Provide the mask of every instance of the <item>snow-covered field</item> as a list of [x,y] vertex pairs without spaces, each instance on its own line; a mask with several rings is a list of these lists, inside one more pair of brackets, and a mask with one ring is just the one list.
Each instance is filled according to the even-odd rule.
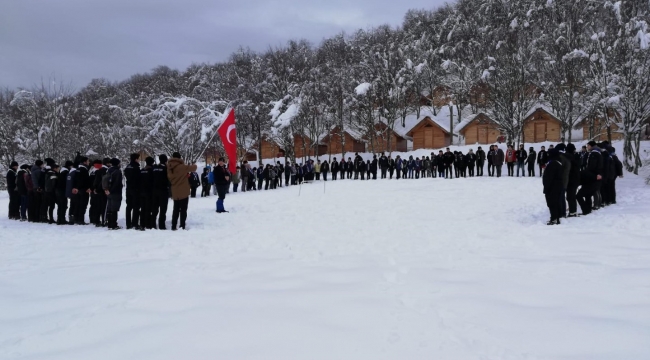
[[[650,359],[650,189],[640,177],[629,176],[619,181],[618,203],[584,218],[564,220],[562,226],[545,226],[548,215],[539,178],[492,178],[350,181],[319,183],[262,192],[230,194],[225,201],[229,214],[214,213],[216,197],[191,199],[187,231],[108,231],[92,227],[50,226],[0,220],[0,359],[120,360],[125,359],[375,359]],[[0,197],[0,209],[7,209],[5,192]]]

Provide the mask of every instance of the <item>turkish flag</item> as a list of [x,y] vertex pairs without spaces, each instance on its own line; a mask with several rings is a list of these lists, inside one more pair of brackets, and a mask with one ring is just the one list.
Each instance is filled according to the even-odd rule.
[[236,171],[237,161],[237,144],[236,133],[235,118],[234,109],[230,109],[230,111],[225,120],[219,127],[217,130],[219,134],[224,147],[226,153],[228,157],[228,167],[230,172],[233,173]]

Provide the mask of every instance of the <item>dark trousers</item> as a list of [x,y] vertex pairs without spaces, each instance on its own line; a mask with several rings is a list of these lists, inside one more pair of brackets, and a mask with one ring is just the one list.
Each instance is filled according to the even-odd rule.
[[108,229],[114,229],[118,227],[117,222],[118,217],[118,213],[120,209],[122,200],[121,194],[119,195],[110,195],[107,197],[106,212],[106,221]]
[[126,197],[126,215],[125,213],[126,221],[126,228],[129,229],[139,226],[138,219],[139,221],[139,208],[140,210],[139,201],[139,197],[137,193],[131,193],[127,192]]
[[29,195],[21,195],[20,210],[20,216],[21,220],[28,220],[28,211],[29,199]]
[[[233,183],[233,192],[236,193],[238,189],[239,184],[237,184]],[[281,180],[280,183],[281,185]]]
[[196,192],[197,188],[195,187],[191,187],[191,197],[194,198],[196,197]]
[[166,221],[166,215],[168,206],[169,198],[168,194],[166,192],[162,193],[154,193],[152,199],[153,204],[152,207],[152,217],[154,226],[157,218],[158,222],[158,229],[166,229],[165,223]]
[[84,222],[85,216],[87,209],[89,201],[89,194],[84,191],[77,194],[76,193],[77,201],[77,208],[75,214],[75,222],[79,224]]
[[202,186],[201,197],[208,197],[210,194],[210,185],[208,184],[206,184]]
[[580,206],[582,213],[586,215],[592,212],[592,197],[595,191],[595,184],[590,184],[583,185],[577,193],[577,201]]
[[39,221],[43,222],[47,222],[49,221],[47,217],[48,211],[48,204],[46,200],[46,193],[47,192],[43,191],[39,193],[36,194],[40,194],[40,200],[38,214]]
[[[248,180],[247,176],[246,178],[242,178],[241,185],[242,183],[241,190],[242,192],[246,192],[247,190]],[[286,187],[286,182],[285,185]],[[288,183],[288,180],[287,181]]]
[[[46,207],[46,208],[47,219],[49,223],[53,223],[55,222],[54,217],[54,210],[56,206],[56,196],[54,192],[47,192],[45,193],[44,194],[44,202],[43,202]],[[46,218],[42,218],[42,220],[45,220]]]
[[[365,171],[361,171],[360,173],[361,177],[361,180],[365,180],[365,179],[364,177],[366,172]],[[355,178],[356,180],[356,177]]]
[[348,170],[347,175],[347,179],[351,179],[352,177],[352,170]]
[[543,172],[545,168],[545,165],[541,164],[539,164],[539,171],[540,175],[538,176],[542,177],[543,176]]
[[61,224],[66,223],[67,223],[66,218],[66,213],[68,206],[68,200],[64,193],[64,191],[57,191],[56,193],[57,211],[57,223]]
[[106,223],[107,205],[107,196],[103,193],[99,193],[94,195],[97,197],[97,201],[98,211],[97,218],[95,224],[105,225]]
[[333,172],[332,173],[332,179],[333,181],[337,180],[337,172],[335,171]]
[[445,178],[448,178],[453,179],[453,171],[452,166],[448,165],[449,166],[445,166]]
[[373,180],[376,180],[377,178],[377,171],[375,170],[376,171],[371,171]]
[[530,177],[534,177],[535,175],[535,170],[534,166],[528,166],[528,176]]
[[501,177],[502,171],[502,165],[493,165],[494,168],[493,173],[494,174],[495,172],[497,177]]
[[568,206],[569,214],[575,214],[577,211],[577,185],[572,185],[570,184],[567,189],[566,192],[566,199],[568,203]]
[[560,217],[562,217],[566,218],[567,214],[567,210],[566,193],[566,189],[562,188],[560,193],[558,197],[558,201],[560,206]]
[[318,172],[315,173],[316,180],[320,180],[320,173]]
[[27,208],[27,216],[29,222],[38,222],[39,220],[38,216],[40,211],[40,193],[34,191],[30,191],[28,196],[29,196],[28,200],[29,200]]
[[9,195],[9,210],[8,214],[10,219],[20,219],[20,204],[21,200],[20,195],[17,191],[13,189],[9,189],[8,191]]
[[469,165],[467,169],[468,169],[468,172],[470,177],[474,177],[474,167],[473,165]]
[[99,214],[100,212],[98,204],[97,205],[98,197],[97,199],[98,194],[91,193],[90,196],[90,201],[89,218],[89,222],[95,224],[98,222]]
[[484,163],[482,162],[477,162],[476,165],[476,176],[483,176],[483,171]]
[[258,183],[257,190],[261,190],[262,188],[263,180],[264,180],[263,178],[259,178],[258,181]]
[[394,174],[394,170],[395,169],[391,168],[389,170],[389,179],[392,179]]
[[151,229],[155,226],[155,221],[152,215],[153,196],[150,194],[140,194],[139,205],[139,218],[140,216],[139,223],[141,228]]
[[495,170],[495,168],[493,164],[489,163],[488,164],[488,174],[490,177],[494,176]]
[[507,166],[508,176],[514,176],[514,169],[515,163],[513,162],[506,162]]
[[594,196],[594,205],[592,206],[600,208],[602,205],[602,195],[601,193],[603,181],[601,180],[602,181],[597,181],[595,184],[593,198]]
[[614,179],[608,182],[609,185],[610,201],[613,204],[617,203],[616,202],[616,178],[614,178]]
[[438,166],[438,177],[443,178],[445,177],[445,167],[443,166]]
[[174,200],[173,210],[172,217],[172,228],[175,229],[178,222],[180,215],[180,227],[185,229],[187,214],[187,210],[189,201],[189,197],[181,200]]
[[216,210],[220,212],[225,210],[224,205],[224,201],[226,196],[226,192],[228,187],[227,185],[217,185],[217,189],[218,199],[216,203]]
[[561,216],[561,203],[560,205],[561,192],[557,191],[555,191],[545,194],[546,202],[550,212],[550,220],[558,220]]
[[290,173],[286,173],[285,176],[285,186],[289,186],[289,184],[291,177]]
[[73,194],[69,199],[70,200],[70,204],[68,213],[69,221],[70,223],[74,223],[75,218],[78,207],[78,198],[77,196]]
[[521,171],[521,177],[525,177],[524,162],[522,161],[518,161],[517,164],[517,168],[516,173],[517,171],[517,176],[518,178]]
[[323,180],[326,181],[327,181],[327,176],[328,172],[324,172],[322,173],[323,175]]
[[400,179],[400,174],[402,173],[402,169],[400,169],[398,168],[396,172],[396,179]]
[[386,168],[382,168],[381,171],[381,179],[385,179],[387,176],[387,170]]

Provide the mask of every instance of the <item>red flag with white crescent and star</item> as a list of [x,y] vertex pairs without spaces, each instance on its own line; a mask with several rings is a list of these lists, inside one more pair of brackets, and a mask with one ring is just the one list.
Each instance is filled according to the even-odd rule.
[[225,120],[219,127],[217,130],[219,134],[224,147],[226,153],[228,157],[228,167],[230,172],[233,173],[236,171],[237,161],[237,142],[236,133],[235,118],[234,109],[231,108],[230,111]]

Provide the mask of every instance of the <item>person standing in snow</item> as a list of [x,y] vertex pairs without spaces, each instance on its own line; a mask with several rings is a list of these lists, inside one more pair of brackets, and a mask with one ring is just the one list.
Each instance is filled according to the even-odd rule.
[[321,171],[323,175],[323,180],[326,181],[327,181],[327,177],[329,170],[330,172],[330,167],[327,161],[328,160],[324,160],[321,166]]
[[585,168],[581,172],[581,187],[577,194],[577,200],[584,216],[592,213],[592,196],[594,196],[597,190],[597,186],[602,179],[601,168],[602,161],[600,152],[595,149],[596,145],[595,141],[590,141],[587,146],[588,154]]
[[90,164],[88,158],[82,155],[79,159],[79,164],[77,170],[77,174],[74,179],[72,192],[77,200],[76,204],[75,221],[75,225],[89,225],[85,221],[85,215],[88,207],[90,192],[91,193],[89,172],[88,168]]
[[[231,175],[225,166],[225,162],[224,158],[219,158],[218,163],[214,170],[215,178],[215,184],[217,185],[218,195],[218,199],[216,205],[216,213],[224,213],[229,212],[224,209],[224,202],[226,195],[226,190],[229,185],[230,177]],[[271,169],[270,165],[266,166]]]
[[55,193],[57,205],[57,225],[66,225],[70,223],[66,219],[66,212],[68,208],[68,198],[66,195],[67,182],[68,174],[73,165],[72,161],[66,161],[64,166],[59,170]]
[[47,171],[45,175],[44,197],[43,200],[46,207],[46,211],[47,221],[50,225],[55,223],[54,216],[54,211],[56,204],[56,191],[58,178],[58,174],[60,167],[56,164],[52,164]]
[[543,173],[543,172],[548,161],[548,155],[545,149],[545,146],[542,146],[540,151],[537,156],[537,162],[539,167],[540,177],[542,177]]
[[139,182],[138,184],[139,179],[140,165],[138,161],[140,156],[139,154],[134,153],[130,155],[130,163],[126,167],[124,171],[124,176],[126,179],[126,230],[132,229],[134,226],[138,226],[137,220],[139,219]]
[[122,199],[123,177],[120,167],[120,160],[116,158],[110,159],[111,166],[107,171],[108,181],[102,183],[105,195],[107,196],[106,218],[107,224],[107,228],[110,230],[116,230],[120,229],[117,223],[118,215],[121,205]]
[[476,153],[476,158],[477,156],[476,163],[476,176],[483,176],[483,169],[486,158],[486,154],[485,154],[484,150],[482,150],[481,146],[479,146]]
[[172,218],[172,230],[176,231],[179,217],[180,215],[180,228],[185,230],[186,226],[187,211],[191,190],[187,178],[188,174],[197,170],[197,165],[186,165],[182,159],[180,153],[176,152],[172,154],[172,158],[168,162],[167,170],[168,178],[171,184],[171,195],[174,202]]
[[555,149],[548,151],[549,159],[543,177],[543,185],[546,201],[550,214],[550,219],[547,225],[560,225],[561,209],[561,199],[563,202],[562,191],[563,171],[562,164],[559,159],[559,152]]
[[505,159],[507,166],[508,176],[513,178],[514,174],[514,166],[517,159],[516,154],[514,150],[512,145],[507,145],[507,150],[505,155]]
[[[166,230],[166,216],[170,194],[170,184],[167,172],[167,162],[168,158],[164,153],[158,156],[159,160],[159,164],[153,167],[153,176],[154,180],[153,191],[153,197],[152,216],[154,223],[157,221],[158,230]],[[119,171],[119,159],[112,159],[111,164],[118,167]],[[117,165],[115,165],[113,160],[118,160]],[[121,169],[119,177],[122,178]]]
[[347,172],[347,179],[352,179],[352,175],[354,171],[356,174],[356,164],[354,164],[351,158],[350,156],[345,166],[345,168]]
[[31,178],[31,182],[34,187],[32,194],[30,197],[30,202],[28,207],[29,219],[30,222],[41,222],[40,214],[41,216],[41,207],[43,195],[43,187],[41,183],[42,178],[44,181],[44,162],[40,159],[35,161],[35,164],[32,166],[30,174]]
[[320,180],[321,170],[321,164],[320,160],[317,160],[316,164],[314,166],[315,180]]
[[378,162],[376,155],[373,155],[373,159],[371,163],[370,164],[369,171],[369,175],[372,174],[373,180],[377,180]]
[[97,227],[101,227],[106,225],[106,218],[107,198],[104,192],[102,185],[102,180],[104,176],[107,172],[111,165],[110,158],[104,158],[100,167],[95,170],[95,178],[93,183],[91,196],[94,196],[99,211],[91,221]]
[[401,178],[402,170],[404,163],[399,154],[398,156],[397,154],[395,162],[396,175],[396,179],[399,180]]
[[493,166],[494,169],[493,172],[494,174],[495,172],[497,177],[501,177],[502,171],[502,167],[505,160],[505,155],[502,149],[500,149],[496,144],[494,147]]
[[577,217],[577,190],[580,184],[580,175],[581,161],[579,155],[575,153],[576,149],[575,144],[569,143],[566,147],[566,156],[571,164],[569,171],[569,177],[566,190],[566,198],[568,205],[568,212],[567,217]]
[[563,173],[562,171],[563,177],[560,200],[560,217],[567,218],[567,207],[565,197],[566,199],[566,191],[568,187],[569,180],[571,167],[571,160],[565,155],[566,149],[565,144],[561,143],[554,148],[559,154],[559,159],[562,165]]
[[529,147],[529,151],[525,164],[527,164],[528,174],[529,177],[534,177],[535,175],[535,167],[537,155],[533,147]]
[[524,166],[528,156],[523,144],[520,144],[519,148],[520,149],[516,151],[517,173],[517,177],[519,177],[520,171],[521,169],[521,176],[525,178],[525,173]]
[[205,167],[202,174],[201,175],[201,186],[202,188],[201,197],[208,197],[210,192],[210,188],[209,175],[209,168]]
[[468,153],[465,157],[465,161],[468,169],[469,175],[469,177],[474,177],[474,170],[477,159],[476,155],[473,151],[473,149],[470,149]]
[[233,193],[235,193],[237,192],[240,181],[240,176],[241,168],[238,166],[237,165],[235,173],[232,173],[231,175],[233,187]]
[[145,160],[145,167],[140,170],[139,177],[139,197],[140,195],[139,203],[140,207],[139,212],[139,226],[138,230],[145,231],[145,229],[152,229],[155,225],[155,220],[152,215],[154,176],[153,168],[155,160],[151,157],[147,157]]
[[194,198],[196,197],[196,191],[197,189],[200,185],[201,184],[199,175],[194,171],[189,174],[188,178],[188,182],[191,189],[191,197]]
[[333,181],[337,180],[337,176],[340,168],[336,157],[334,157],[332,162],[330,166],[330,168],[332,175],[332,179]]
[[6,175],[6,179],[7,189],[9,197],[9,207],[8,216],[10,220],[20,220],[20,195],[17,190],[17,174],[19,165],[16,161],[12,161]]
[[444,154],[441,149],[439,152],[437,156],[436,157],[437,169],[438,173],[438,177],[442,179],[443,178],[445,177],[445,171],[446,167],[445,163]]
[[608,149],[614,165],[614,178],[609,182],[609,186],[610,198],[611,204],[616,204],[616,182],[617,178],[623,178],[623,167],[621,162],[615,153],[615,148],[609,145]]
[[16,189],[21,198],[20,205],[20,221],[28,221],[28,213],[29,197],[33,191],[33,187],[31,179],[31,174],[29,170],[30,166],[27,164],[23,164],[17,172]]
[[[241,184],[241,191],[245,193],[248,189],[248,175],[249,177],[248,161],[243,161],[240,168]],[[286,176],[286,180],[285,185],[288,185],[289,176]]]
[[487,154],[488,168],[488,173],[490,177],[493,177],[495,173],[494,164],[494,160],[496,155],[495,146],[491,145]]
[[443,156],[444,163],[445,169],[445,178],[449,179],[453,179],[453,173],[452,166],[454,162],[455,158],[454,154],[451,152],[449,148],[446,148],[446,151]]

